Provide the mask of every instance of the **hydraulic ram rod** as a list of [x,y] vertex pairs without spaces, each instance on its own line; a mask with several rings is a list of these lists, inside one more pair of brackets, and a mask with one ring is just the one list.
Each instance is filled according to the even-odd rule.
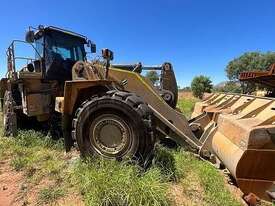
[[147,65],[143,65],[140,63],[136,64],[112,64],[112,67],[120,69],[133,71],[138,65],[142,70],[162,70],[162,65],[151,65],[153,66]]

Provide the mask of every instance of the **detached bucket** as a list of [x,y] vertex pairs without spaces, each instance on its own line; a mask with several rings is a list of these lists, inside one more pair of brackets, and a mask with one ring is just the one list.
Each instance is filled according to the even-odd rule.
[[[275,187],[274,183],[275,179],[275,138],[275,126],[265,127],[255,127],[251,131],[249,127],[241,127],[236,123],[225,121],[221,115],[220,117],[223,122],[219,126],[217,131],[213,137],[212,144],[212,148],[215,154],[228,169],[236,180],[238,186],[244,194],[255,193],[259,198],[271,201],[270,197],[267,195],[266,191],[275,191]],[[228,131],[224,134],[224,128]]]
[[[214,153],[219,160],[225,165],[236,180],[238,186],[244,194],[253,193],[262,199],[271,201],[270,193],[275,192],[275,105],[275,100],[271,98],[262,98],[245,95],[218,94],[197,105],[197,109],[196,113],[203,112],[208,116],[212,118],[208,124],[215,124],[216,128],[206,141],[207,148],[210,152]],[[208,126],[197,117],[196,123],[201,125],[203,132]]]

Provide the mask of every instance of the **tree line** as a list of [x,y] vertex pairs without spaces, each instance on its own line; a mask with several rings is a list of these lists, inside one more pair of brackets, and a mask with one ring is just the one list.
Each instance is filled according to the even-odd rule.
[[217,92],[224,92],[243,93],[247,93],[249,94],[253,92],[258,89],[265,89],[272,92],[274,88],[269,88],[265,86],[254,83],[243,82],[239,82],[239,76],[241,72],[250,71],[265,71],[269,70],[270,66],[275,63],[275,52],[265,52],[267,53],[259,52],[247,52],[242,55],[230,61],[226,66],[225,71],[228,81],[218,87],[213,87],[212,83],[209,77],[202,75],[194,77],[194,78],[191,84],[191,89],[194,95],[195,96],[201,98],[203,93],[212,91]]
[[[275,52],[265,52],[267,53],[259,52],[246,52],[240,56],[230,61],[227,65],[225,69],[226,77],[227,75],[228,80],[222,84],[214,87],[210,78],[210,77],[203,75],[199,75],[194,77],[191,83],[191,87],[185,87],[192,90],[194,97],[202,98],[204,92],[223,92],[244,93],[250,93],[258,89],[265,89],[270,91],[274,88],[267,88],[262,85],[258,85],[255,83],[240,83],[238,79],[241,72],[248,71],[264,71],[268,70],[271,65],[275,63]],[[157,71],[149,71],[146,75],[152,82],[153,84],[157,84],[159,77]]]

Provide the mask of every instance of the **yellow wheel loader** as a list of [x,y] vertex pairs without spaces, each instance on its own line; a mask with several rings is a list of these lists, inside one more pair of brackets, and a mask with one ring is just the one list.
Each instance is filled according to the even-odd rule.
[[[1,80],[1,93],[4,122],[4,131],[6,136],[16,136],[17,130],[23,123],[33,125],[27,122],[36,121],[46,125],[53,138],[63,137],[67,152],[76,143],[82,156],[101,156],[106,158],[119,160],[127,158],[133,158],[145,167],[151,160],[156,142],[163,140],[170,140],[190,151],[197,154],[213,163],[224,165],[231,172],[241,190],[246,194],[253,193],[261,198],[271,201],[274,192],[275,146],[273,122],[274,106],[273,99],[252,97],[252,96],[228,94],[213,94],[206,100],[196,105],[192,120],[187,120],[176,108],[178,91],[173,68],[170,63],[165,63],[159,66],[144,66],[140,63],[133,65],[111,64],[113,57],[113,52],[108,49],[103,49],[101,58],[88,61],[86,53],[89,47],[91,53],[95,53],[97,47],[87,37],[61,28],[40,26],[36,28],[30,28],[26,35],[25,41],[14,40],[7,50],[7,76]],[[153,85],[147,78],[142,76],[142,71],[147,69],[160,70],[161,74],[160,86]],[[32,48],[36,57],[24,57],[16,55],[16,44],[26,44]]]

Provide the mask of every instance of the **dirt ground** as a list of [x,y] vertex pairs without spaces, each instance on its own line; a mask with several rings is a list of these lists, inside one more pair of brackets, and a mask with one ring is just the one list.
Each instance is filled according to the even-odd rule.
[[16,203],[18,200],[18,195],[20,192],[20,186],[22,186],[23,180],[24,179],[22,173],[14,171],[12,169],[9,165],[9,160],[5,160],[0,162],[0,190],[1,188],[0,195],[0,206],[18,205]]
[[[42,188],[47,186],[52,185],[52,181],[45,179],[41,181],[38,185],[28,184],[27,179],[23,174],[23,172],[19,172],[14,170],[10,165],[10,160],[0,161],[0,206],[35,206],[40,205],[39,202],[38,191]],[[54,203],[54,205],[71,206],[84,206],[84,203],[80,195],[72,192],[63,198],[58,199],[58,201]],[[47,205],[46,203],[41,205]],[[53,204],[48,204],[51,205]]]

